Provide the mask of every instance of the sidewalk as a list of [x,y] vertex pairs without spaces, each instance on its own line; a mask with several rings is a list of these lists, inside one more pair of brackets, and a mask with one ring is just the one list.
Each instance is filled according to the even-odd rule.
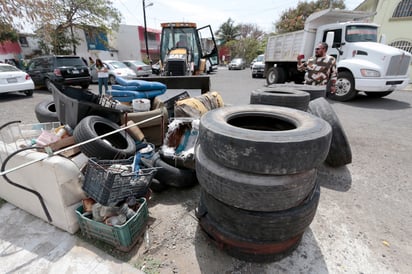
[[9,203],[5,203],[0,209],[0,219],[3,223],[0,227],[0,273],[28,273],[32,274],[59,273],[117,274],[136,273],[140,274],[144,273],[131,265],[118,260],[99,249],[83,241],[77,237],[61,230],[22,210]]

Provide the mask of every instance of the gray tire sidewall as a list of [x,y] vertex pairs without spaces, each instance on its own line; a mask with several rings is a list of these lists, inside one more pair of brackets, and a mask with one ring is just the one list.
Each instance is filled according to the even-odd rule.
[[[135,155],[136,151],[136,147],[135,142],[131,136],[125,131],[121,131],[108,136],[102,139],[98,139],[92,142],[81,145],[80,149],[87,157],[95,157],[101,159],[106,159],[110,160],[117,159],[128,158]],[[75,128],[73,134],[76,143],[80,143],[115,130],[120,129],[120,126],[104,117],[90,115],[92,116],[87,116],[81,120]],[[100,124],[105,130],[96,131],[96,127]]]
[[[297,173],[315,168],[324,161],[329,150],[331,135],[331,129],[328,123],[317,117],[302,111],[284,107],[260,105],[243,105],[241,106],[232,106],[216,109],[208,112],[201,117],[198,142],[204,149],[204,153],[216,162],[227,167],[252,173],[281,175]],[[244,126],[235,126],[230,124],[234,121],[238,123],[245,122],[255,126],[255,121],[263,118],[263,123],[271,123],[270,127],[281,127],[285,124],[294,125],[292,130],[259,130],[249,129]]]
[[52,97],[50,98],[44,99],[44,100],[38,103],[35,107],[35,114],[37,119],[40,123],[53,122],[58,122],[59,120],[56,110],[55,104],[53,99]]
[[325,86],[319,86],[309,85],[299,84],[289,83],[287,84],[273,84],[268,87],[272,88],[281,89],[285,88],[289,88],[301,91],[306,92],[310,95],[310,100],[312,100],[316,99],[320,97],[326,97],[326,93],[327,87]]
[[309,112],[323,119],[329,123],[332,128],[332,136],[330,148],[325,162],[331,166],[335,167],[342,166],[348,164],[352,162],[352,155],[350,145],[346,135],[340,122],[335,112],[331,106],[328,101],[323,98],[319,98],[309,103]]
[[251,211],[235,208],[219,201],[202,189],[200,199],[200,203],[203,208],[204,214],[218,225],[221,229],[252,241],[263,242],[270,242],[283,241],[303,233],[311,223],[316,213],[317,208],[320,196],[320,188],[317,184],[312,192],[303,203],[296,207],[281,211],[263,212]]
[[227,168],[214,162],[204,154],[200,145],[195,149],[196,163],[196,172],[199,183],[203,189],[215,198],[228,205],[247,210],[256,211],[274,211],[283,210],[297,206],[306,198],[313,189],[316,182],[316,169],[292,175],[266,175],[247,173]]
[[308,110],[307,109],[310,98],[310,95],[306,92],[290,88],[265,88],[252,91],[250,97],[250,104],[256,104],[271,105],[288,107],[298,109],[304,111]]

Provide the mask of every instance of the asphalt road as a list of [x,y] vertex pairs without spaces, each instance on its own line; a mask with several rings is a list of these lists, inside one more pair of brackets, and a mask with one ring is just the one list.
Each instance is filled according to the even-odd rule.
[[[263,269],[283,272],[287,269],[302,273],[410,273],[412,265],[412,203],[410,198],[412,194],[412,143],[410,139],[412,135],[412,91],[405,90],[395,92],[384,98],[376,99],[367,97],[361,94],[352,101],[343,103],[330,101],[349,139],[353,156],[353,163],[335,170],[326,168],[320,170],[320,176],[328,179],[322,181],[321,199],[315,219],[307,232],[298,251],[291,260]],[[220,93],[225,103],[235,105],[248,104],[251,90],[263,88],[265,79],[252,79],[250,70],[232,71],[221,69],[216,73],[211,75],[211,89]],[[18,94],[0,94],[0,125],[13,120],[20,120],[24,123],[37,123],[34,113],[35,105],[52,94],[38,89],[31,98]],[[96,85],[92,85],[91,89],[96,91]]]

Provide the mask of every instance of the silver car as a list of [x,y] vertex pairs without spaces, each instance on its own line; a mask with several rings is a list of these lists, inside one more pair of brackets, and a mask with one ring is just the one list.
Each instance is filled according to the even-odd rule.
[[[109,83],[112,84],[116,84],[116,76],[119,76],[125,79],[129,80],[137,77],[136,73],[122,62],[121,61],[111,60],[105,60],[101,62],[103,63],[103,65],[108,68],[109,78]],[[91,78],[92,83],[97,83],[98,79],[98,74],[96,69],[95,64],[94,64],[89,67]]]
[[244,59],[242,58],[235,58],[229,63],[228,68],[230,70],[242,70],[246,68],[246,63]]
[[150,76],[152,72],[151,66],[146,64],[141,61],[137,60],[124,60],[126,61],[121,61],[125,64],[131,69],[135,72],[138,77],[141,76]]

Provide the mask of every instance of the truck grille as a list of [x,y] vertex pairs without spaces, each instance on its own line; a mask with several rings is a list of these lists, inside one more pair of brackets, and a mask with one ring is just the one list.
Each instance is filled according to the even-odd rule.
[[182,76],[186,75],[186,70],[187,70],[186,66],[186,62],[179,60],[180,61],[172,60],[167,61],[166,70],[168,76]]
[[409,66],[411,61],[411,57],[404,54],[401,55],[393,56],[390,61],[389,66],[386,73],[386,76],[391,76],[406,75]]

